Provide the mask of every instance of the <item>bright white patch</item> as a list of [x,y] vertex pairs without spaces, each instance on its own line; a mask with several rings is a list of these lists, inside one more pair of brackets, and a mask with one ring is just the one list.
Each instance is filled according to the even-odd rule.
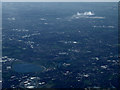
[[86,77],[90,77],[89,76],[88,74],[86,74],[82,76]]
[[94,15],[96,15],[90,11],[88,12],[81,13],[77,12],[78,17],[80,15],[91,15],[89,16]]
[[9,21],[13,20],[13,21],[17,19],[13,17],[12,18],[8,18],[8,20],[11,20]]
[[40,18],[40,20],[45,21],[47,19],[43,18]]
[[32,77],[29,79],[35,79],[37,77]]
[[85,18],[96,19],[105,19],[105,17],[97,16],[94,15],[96,14],[90,11],[86,12],[82,12],[84,13],[77,12],[77,14],[74,14],[70,19],[70,20],[73,19]]
[[28,86],[25,88],[35,88],[35,86]]
[[42,85],[46,83],[45,82],[41,82],[38,84]]
[[98,62],[99,58],[98,57],[95,58]]
[[75,44],[78,42],[74,41],[72,42]]
[[106,69],[107,67],[107,65],[103,66],[101,66],[101,68]]

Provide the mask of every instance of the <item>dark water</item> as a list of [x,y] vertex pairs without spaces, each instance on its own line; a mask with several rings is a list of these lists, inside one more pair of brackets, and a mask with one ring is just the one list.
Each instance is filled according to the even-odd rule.
[[43,68],[37,65],[31,63],[23,62],[16,62],[18,63],[13,63],[12,67],[14,71],[15,70],[17,72],[23,73],[34,72],[42,72]]

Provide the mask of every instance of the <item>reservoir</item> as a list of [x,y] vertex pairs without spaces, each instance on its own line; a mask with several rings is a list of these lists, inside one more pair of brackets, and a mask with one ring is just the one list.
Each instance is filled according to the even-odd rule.
[[40,72],[44,69],[42,67],[32,63],[24,62],[17,62],[13,63],[12,67],[14,71],[22,73],[37,72]]

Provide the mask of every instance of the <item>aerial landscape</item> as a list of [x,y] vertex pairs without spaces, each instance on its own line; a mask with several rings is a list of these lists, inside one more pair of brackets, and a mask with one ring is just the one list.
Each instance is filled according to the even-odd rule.
[[106,2],[96,3],[92,2],[92,3],[87,2],[87,3],[62,2],[56,3],[58,2],[38,2],[40,3],[31,2],[11,3],[9,2],[5,3],[5,1],[2,5],[3,9],[2,18],[3,18],[2,35],[2,81],[3,88],[119,88],[119,82],[118,84],[119,74],[118,45],[118,3],[113,2],[105,3]]

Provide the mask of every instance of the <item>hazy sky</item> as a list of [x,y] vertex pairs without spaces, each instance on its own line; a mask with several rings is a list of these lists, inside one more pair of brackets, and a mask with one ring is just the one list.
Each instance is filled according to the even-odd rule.
[[0,0],[0,1],[5,2],[116,2],[120,1],[120,0]]

